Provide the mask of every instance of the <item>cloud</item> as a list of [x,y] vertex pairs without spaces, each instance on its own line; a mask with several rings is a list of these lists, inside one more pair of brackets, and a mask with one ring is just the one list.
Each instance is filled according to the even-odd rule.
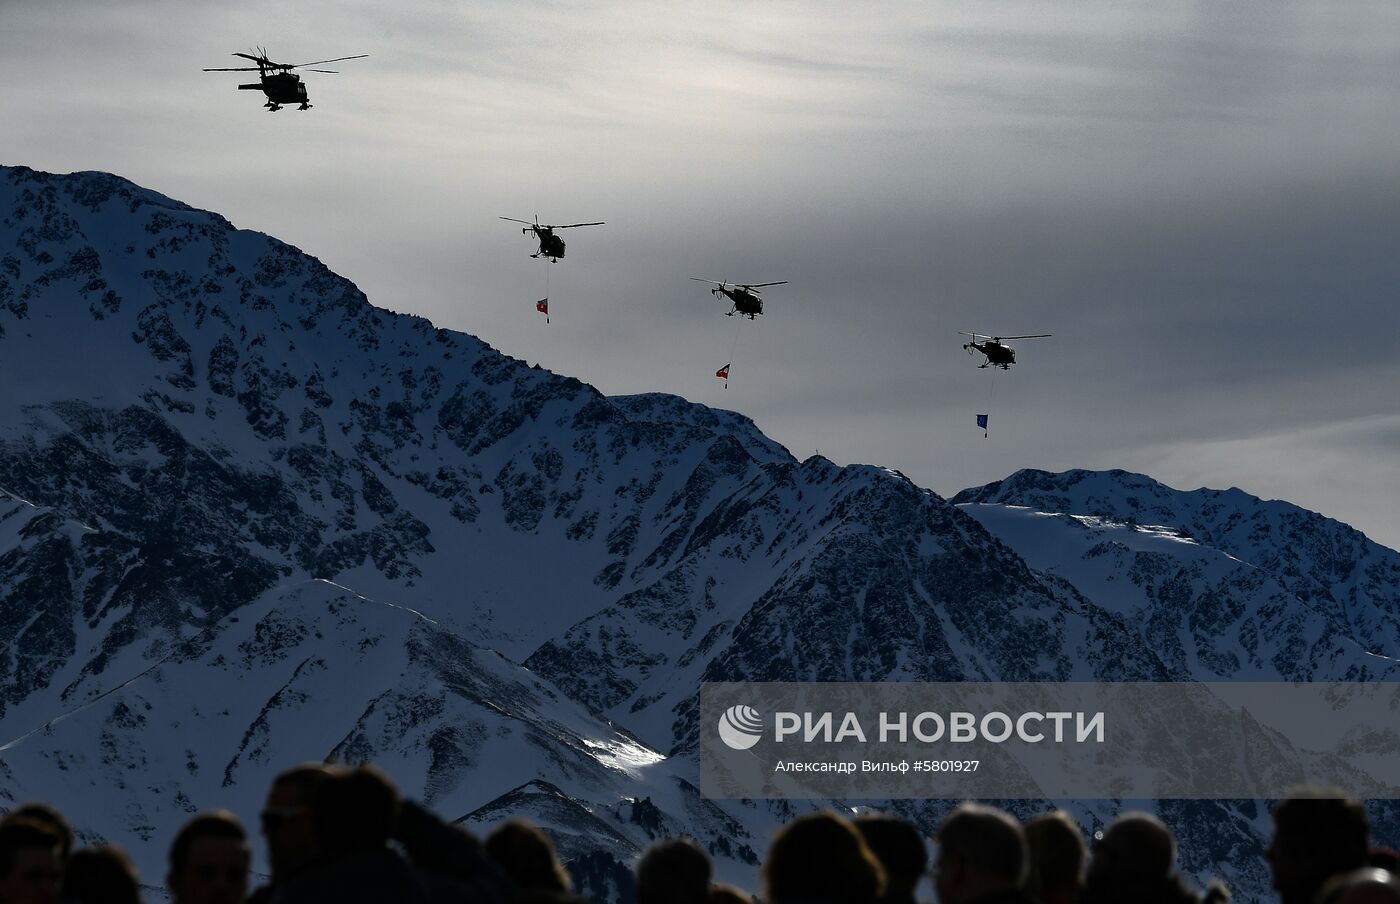
[[[375,302],[479,335],[506,352],[620,393],[662,390],[745,411],[792,449],[888,465],[945,494],[1026,467],[1186,467],[1153,452],[1177,444],[1220,444],[1218,458],[1254,451],[1234,443],[1392,413],[1400,372],[1400,261],[1391,248],[1400,220],[1392,150],[1400,139],[1400,70],[1392,64],[1400,7],[1390,3],[1001,4],[780,2],[658,6],[650,3],[251,2],[230,6],[147,0],[120,5],[86,2],[9,4],[0,38],[0,104],[7,110],[4,161],[55,170],[106,169],[300,246],[361,285]],[[333,75],[307,75],[314,111],[268,114],[232,73],[201,73],[255,42],[290,60],[370,53]],[[529,246],[500,216],[609,223],[575,238],[557,268],[528,259]],[[784,279],[758,323],[736,324],[692,277],[762,281]],[[991,375],[962,353],[958,330],[1056,335],[1024,346],[1013,372]],[[1346,515],[1359,498],[1337,483],[1321,510]],[[532,311],[548,280],[553,322],[546,329]],[[730,390],[711,376],[735,347]],[[987,440],[971,418],[992,413]]]

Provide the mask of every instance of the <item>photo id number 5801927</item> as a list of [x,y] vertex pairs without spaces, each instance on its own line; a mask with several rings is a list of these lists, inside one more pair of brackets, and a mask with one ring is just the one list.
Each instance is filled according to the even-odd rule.
[[981,760],[915,760],[912,764],[914,772],[976,772]]

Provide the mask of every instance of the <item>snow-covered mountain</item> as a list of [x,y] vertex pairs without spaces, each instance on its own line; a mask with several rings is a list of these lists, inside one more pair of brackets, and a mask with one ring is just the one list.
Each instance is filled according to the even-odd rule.
[[1166,662],[1200,680],[1392,680],[1400,654],[1400,556],[1344,524],[1281,501],[1263,501],[1238,489],[1177,491],[1144,476],[1121,471],[1048,473],[1026,469],[998,482],[960,493],[952,500],[1043,574],[1067,581],[1088,598],[1144,627],[1143,636]]
[[[191,810],[224,805],[251,816],[274,771],[307,758],[374,759],[412,795],[477,828],[514,813],[549,826],[592,889],[618,895],[621,865],[654,837],[692,833],[718,857],[722,877],[751,887],[768,833],[792,806],[704,801],[695,789],[696,693],[700,680],[1079,680],[1393,677],[1400,557],[1321,517],[1233,492],[1184,494],[1126,475],[1020,475],[949,502],[888,469],[796,460],[743,417],[658,394],[609,399],[583,383],[523,365],[471,337],[372,306],[355,287],[297,249],[104,173],[57,175],[0,167],[0,804],[36,796],[63,806],[86,835],[130,843],[145,876],[159,876],[165,843]],[[1183,860],[1203,874],[1228,853],[1257,851],[1268,820],[1253,803],[1162,805],[1183,829]],[[946,804],[906,802],[902,810],[928,824]],[[1114,813],[1115,802],[1075,803],[1087,823]],[[1244,888],[1266,888],[1257,869],[1234,873]]]

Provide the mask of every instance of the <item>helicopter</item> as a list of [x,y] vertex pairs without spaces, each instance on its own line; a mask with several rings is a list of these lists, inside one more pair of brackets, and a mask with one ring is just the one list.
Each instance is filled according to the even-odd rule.
[[521,234],[528,234],[533,231],[539,242],[539,250],[529,256],[533,258],[546,257],[553,263],[565,256],[565,242],[555,234],[553,230],[586,226],[605,225],[604,221],[563,225],[553,225],[539,224],[537,215],[533,223],[515,218],[499,217],[499,219],[526,224]]
[[733,302],[734,307],[730,312],[726,312],[725,316],[731,316],[736,313],[752,320],[763,313],[763,302],[756,290],[762,287],[787,284],[787,281],[781,281],[757,284],[736,284],[691,277],[692,280],[710,283],[715,287],[710,290],[713,295],[723,294]]
[[[1010,366],[1015,363],[1015,350],[1011,347],[1003,344],[1004,340],[1017,339],[1047,338],[1053,334],[1043,334],[1001,337],[991,337],[981,334],[959,331],[959,334],[971,337],[973,341],[964,343],[963,347],[970,355],[975,350],[985,355],[987,360],[978,367],[983,368],[991,366],[1008,370]],[[979,344],[978,339],[986,340]]]
[[[239,90],[261,90],[267,98],[266,108],[273,112],[280,110],[282,104],[299,103],[298,110],[308,110],[312,106],[309,102],[306,87],[299,76],[289,70],[345,60],[364,58],[369,54],[358,55],[299,64],[286,64],[274,63],[267,57],[265,49],[258,47],[258,55],[238,53],[232,55],[250,60],[256,63],[255,67],[211,68],[202,70],[207,72],[242,71],[259,71],[259,83],[238,85]],[[307,71],[336,74],[334,70],[311,69]]]

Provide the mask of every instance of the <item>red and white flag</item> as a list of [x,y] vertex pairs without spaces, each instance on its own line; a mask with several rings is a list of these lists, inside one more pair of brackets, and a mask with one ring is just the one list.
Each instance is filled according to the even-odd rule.
[[729,374],[730,364],[727,364],[716,371],[715,376],[723,379],[728,380]]
[[536,308],[537,312],[545,314],[547,324],[549,320],[548,298],[547,297],[536,302]]

